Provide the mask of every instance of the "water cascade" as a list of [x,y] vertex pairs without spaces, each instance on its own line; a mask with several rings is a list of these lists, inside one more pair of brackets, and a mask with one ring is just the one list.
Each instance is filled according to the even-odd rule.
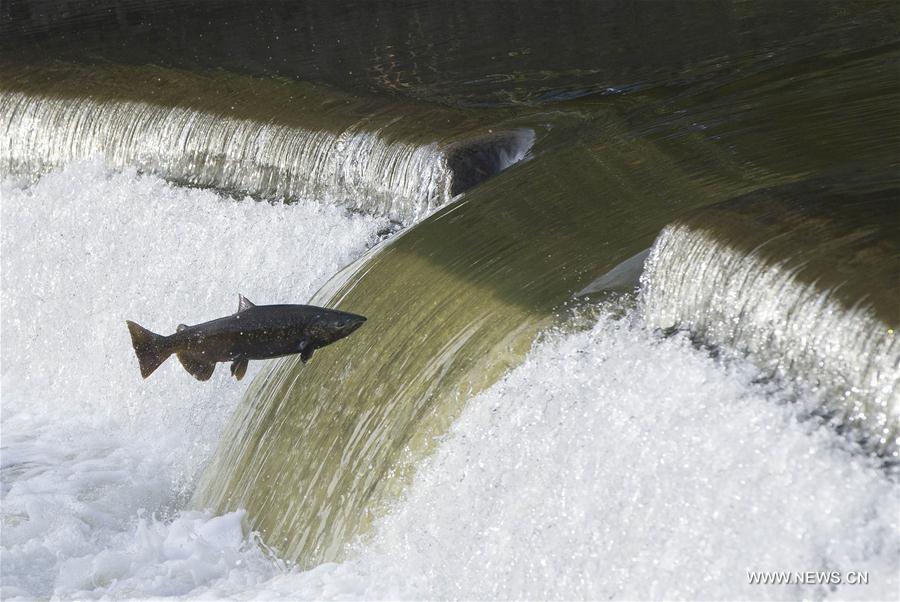
[[699,210],[666,226],[646,262],[642,292],[647,322],[660,328],[684,328],[710,344],[751,353],[768,373],[815,391],[821,400],[820,409],[843,429],[854,430],[865,446],[897,461],[900,450],[900,338],[895,334],[900,328],[899,292],[896,271],[899,261],[897,198],[900,190],[896,176],[862,179],[849,175],[835,182],[811,182],[768,189]]
[[[821,74],[812,97],[800,90],[759,101],[757,87],[732,84],[728,103],[700,95],[665,100],[630,98],[624,115],[617,103],[573,102],[568,113],[553,113],[553,128],[540,126],[549,115],[539,110],[521,113],[516,121],[538,132],[532,157],[479,186],[344,273],[319,292],[316,301],[368,315],[368,325],[338,351],[326,349],[306,367],[291,358],[273,364],[252,386],[194,497],[195,506],[223,512],[246,507],[251,525],[283,556],[307,566],[341,558],[347,542],[365,532],[402,492],[415,466],[431,449],[471,395],[485,388],[519,360],[540,330],[551,324],[564,303],[593,280],[649,247],[660,231],[686,210],[736,198],[762,187],[809,180],[810,173],[829,174],[853,161],[883,166],[884,136],[898,94],[897,82],[884,77],[887,93],[861,99],[885,128],[859,127],[833,102],[857,77],[861,65],[875,74],[893,49],[886,53],[837,61]],[[746,125],[747,121],[769,126],[769,114],[792,109],[796,118],[779,132],[786,144],[759,151],[757,130]],[[836,148],[832,154],[796,155],[791,142],[812,137],[812,131]],[[737,118],[729,118],[730,102],[751,106]],[[853,158],[845,158],[840,144],[852,138]],[[753,74],[779,82],[784,73]],[[811,105],[835,108],[810,113]]]
[[[34,3],[12,0],[0,8],[0,169],[16,204],[4,205],[18,236],[4,236],[4,273],[17,248],[33,248],[27,285],[4,287],[4,326],[25,349],[18,365],[4,346],[3,366],[35,364],[31,381],[4,371],[3,387],[18,386],[27,405],[59,371],[49,337],[36,346],[29,331],[65,313],[79,289],[72,282],[130,262],[146,268],[156,286],[175,291],[151,312],[130,275],[132,306],[123,304],[115,276],[98,282],[108,323],[83,321],[114,342],[106,357],[132,359],[116,307],[175,322],[185,306],[209,312],[243,280],[280,301],[311,302],[366,315],[366,326],[302,364],[296,356],[253,366],[252,381],[214,380],[206,391],[175,367],[140,386],[131,364],[120,364],[99,398],[88,375],[77,383],[80,408],[115,407],[120,387],[140,418],[164,409],[173,423],[184,406],[211,437],[185,460],[177,496],[157,504],[227,525],[230,559],[244,550],[238,523],[259,535],[267,553],[311,571],[292,575],[311,580],[352,569],[353,554],[387,531],[435,549],[452,540],[457,557],[470,556],[467,533],[434,543],[395,515],[398,505],[415,504],[408,517],[452,515],[456,507],[433,512],[428,503],[445,487],[477,509],[511,496],[526,500],[538,513],[510,518],[476,510],[508,542],[531,541],[538,524],[547,525],[549,555],[598,572],[570,577],[585,597],[735,597],[737,571],[758,493],[767,519],[776,523],[787,506],[803,525],[797,532],[770,527],[781,557],[854,568],[859,557],[886,575],[896,574],[893,463],[898,447],[897,183],[900,132],[899,9],[895,2],[723,3],[514,2],[406,3],[279,1]],[[157,593],[114,588],[143,579],[125,554],[80,557],[80,539],[59,591],[48,584],[59,567],[49,553],[37,578],[27,549],[9,552],[23,592]],[[724,565],[704,567],[720,588],[666,589],[686,571],[659,572],[654,560],[715,556],[722,541],[734,544]],[[509,579],[508,597],[552,597],[559,592],[524,587],[557,582],[535,570]],[[417,591],[448,598],[504,579],[488,558],[473,589],[442,589],[440,577]],[[708,522],[657,526],[653,519],[701,504]],[[154,244],[128,245],[135,230],[157,233],[167,261],[147,262]],[[13,444],[26,460],[57,438],[52,432],[33,445],[25,427]],[[160,202],[160,210],[112,211],[118,194],[131,188],[130,203]],[[545,438],[551,458],[532,457],[520,473],[517,453],[535,454],[528,436]],[[600,544],[607,558],[633,558],[613,578],[592,555]],[[29,465],[19,461],[2,485],[27,490]],[[678,480],[657,489],[658,472],[672,468],[693,484],[691,498]],[[547,505],[556,471],[566,475],[568,498]],[[480,429],[496,420],[534,420],[526,429]],[[3,523],[25,532],[34,519],[25,508]],[[652,592],[636,589],[632,564],[646,568]],[[45,245],[41,219],[70,236]],[[70,381],[58,379],[46,406],[65,398]],[[822,517],[812,499],[822,491],[820,475],[830,475]],[[501,544],[496,556],[516,571],[524,565]],[[214,596],[220,591],[189,583],[178,593]],[[81,367],[91,352],[78,347],[68,363]],[[619,490],[595,505],[608,479]],[[585,537],[573,552],[564,529]],[[93,222],[118,225],[107,239]],[[201,555],[221,560],[215,540]],[[166,229],[171,214],[190,228]],[[43,310],[44,279],[54,303]],[[34,306],[33,323],[15,313]]]
[[[112,166],[133,166],[181,183],[271,199],[320,198],[403,221],[414,220],[524,157],[534,137],[528,130],[493,131],[453,110],[429,108],[414,110],[356,98],[298,82],[261,81],[228,74],[205,76],[154,67],[87,69],[75,65],[54,63],[39,69],[8,66],[0,90],[0,122],[4,123],[0,167],[7,173],[36,175],[75,161],[99,157]],[[413,119],[432,119],[440,125],[423,131],[409,126]]]

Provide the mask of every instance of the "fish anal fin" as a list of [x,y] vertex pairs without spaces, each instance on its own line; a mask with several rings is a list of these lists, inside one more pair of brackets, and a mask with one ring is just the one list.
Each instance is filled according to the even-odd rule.
[[248,309],[255,307],[255,304],[250,301],[245,297],[239,293],[239,305],[238,309],[236,313],[239,313]]
[[209,380],[213,373],[215,368],[215,362],[211,362],[201,357],[183,352],[178,352],[177,356],[184,368],[195,378],[201,381],[205,381]]
[[248,358],[240,358],[233,361],[231,365],[231,374],[239,381],[243,378],[246,372],[249,362]]

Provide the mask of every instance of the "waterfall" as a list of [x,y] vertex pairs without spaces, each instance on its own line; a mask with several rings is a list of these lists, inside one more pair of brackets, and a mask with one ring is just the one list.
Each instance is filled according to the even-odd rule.
[[851,182],[866,192],[849,195],[838,185],[817,183],[776,188],[703,209],[670,224],[660,234],[647,261],[643,281],[643,303],[649,324],[662,328],[685,328],[706,343],[748,354],[769,374],[813,392],[823,405],[815,410],[825,414],[839,429],[852,431],[865,447],[893,459],[898,458],[900,413],[900,348],[896,263],[899,252],[896,236],[896,182]]
[[365,116],[344,106],[351,101],[338,93],[299,84],[277,86],[268,100],[274,109],[261,115],[252,94],[259,93],[253,79],[231,76],[206,77],[155,68],[111,68],[99,84],[73,81],[71,74],[47,86],[42,80],[59,76],[60,66],[27,70],[0,87],[0,168],[6,173],[35,175],[77,161],[99,157],[110,166],[139,168],[182,184],[213,188],[264,199],[318,199],[409,223],[443,205],[453,197],[521,159],[532,145],[533,133],[522,129],[486,133],[458,125],[423,134],[408,126],[401,111],[392,110]]

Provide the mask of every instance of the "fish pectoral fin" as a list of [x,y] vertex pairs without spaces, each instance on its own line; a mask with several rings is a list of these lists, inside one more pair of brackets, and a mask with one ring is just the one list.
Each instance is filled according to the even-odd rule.
[[207,381],[213,374],[215,367],[215,363],[198,356],[182,352],[178,352],[177,356],[184,368],[196,379],[202,381]]
[[188,326],[187,325],[182,323],[183,324],[178,324],[177,329],[176,327],[176,332],[180,332],[188,328]]
[[305,364],[312,356],[315,350],[313,346],[304,342],[301,343],[300,356],[301,361]]
[[238,309],[236,313],[239,313],[248,309],[255,307],[256,305],[250,301],[245,297],[239,293],[239,305]]
[[249,362],[248,358],[241,358],[233,361],[231,365],[231,374],[239,381],[242,379],[246,372]]

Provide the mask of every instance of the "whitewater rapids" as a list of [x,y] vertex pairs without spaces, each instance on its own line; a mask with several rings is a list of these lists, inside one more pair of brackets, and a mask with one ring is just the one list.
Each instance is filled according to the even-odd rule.
[[[408,493],[342,561],[301,572],[270,556],[256,537],[241,530],[242,511],[216,517],[184,507],[200,472],[251,377],[237,384],[221,366],[210,382],[200,386],[171,359],[148,381],[141,381],[123,322],[126,317],[167,334],[178,321],[197,322],[235,311],[238,291],[259,303],[304,302],[334,273],[377,243],[388,222],[317,203],[274,204],[226,199],[212,192],[174,187],[154,177],[85,162],[50,174],[31,186],[5,180],[2,190],[2,598],[144,598],[148,597],[297,599],[546,598],[895,598],[900,563],[899,486],[842,438],[812,420],[749,366],[735,361],[722,363],[681,336],[663,338],[646,327],[638,310],[619,317],[600,312],[587,330],[547,333],[519,367],[469,403],[434,455],[422,463]],[[869,586],[751,586],[747,571],[869,571]]]

